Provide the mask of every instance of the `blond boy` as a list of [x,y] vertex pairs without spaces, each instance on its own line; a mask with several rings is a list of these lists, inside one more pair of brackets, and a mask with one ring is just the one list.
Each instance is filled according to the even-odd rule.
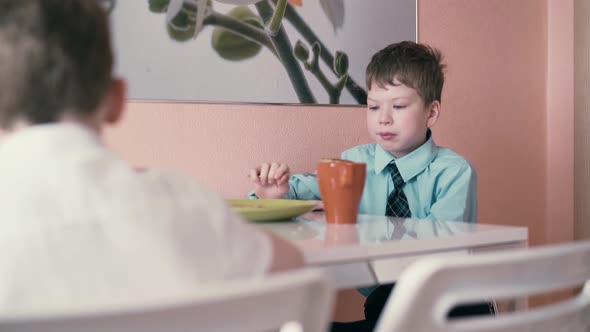
[[[406,41],[387,46],[373,56],[366,70],[366,83],[368,90],[366,121],[368,132],[375,143],[357,146],[343,152],[340,158],[367,163],[367,175],[359,212],[365,214],[435,220],[477,222],[477,179],[475,171],[468,161],[452,150],[436,145],[431,130],[441,116],[441,97],[444,80],[444,65],[439,51],[426,45]],[[308,174],[290,175],[288,164],[272,162],[262,164],[248,172],[255,188],[250,197],[321,200],[316,176]],[[394,286],[390,284],[358,290],[368,297],[365,303],[365,320],[348,323],[333,323],[332,332],[358,331],[372,331],[384,305]],[[458,307],[450,315],[454,316],[490,313],[487,302],[479,305]]]
[[[367,163],[367,175],[364,192],[360,205],[360,214],[385,215],[388,197],[396,189],[389,167],[394,162],[403,180],[403,190],[408,203],[412,218],[453,221],[477,222],[477,180],[475,171],[468,161],[453,151],[435,144],[431,129],[441,116],[441,96],[444,80],[443,66],[439,52],[428,46],[411,42],[402,42],[390,45],[374,55],[366,70],[366,83],[368,88],[367,115],[367,126],[369,134],[375,143],[354,147],[342,153],[341,158]],[[254,188],[252,197],[267,198],[283,198],[313,200],[321,200],[316,177],[308,174],[291,175],[287,163],[264,163],[249,172]]]

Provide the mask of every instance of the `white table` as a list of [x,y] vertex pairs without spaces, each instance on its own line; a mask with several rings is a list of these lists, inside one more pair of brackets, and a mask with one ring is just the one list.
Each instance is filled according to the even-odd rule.
[[259,224],[257,225],[291,241],[301,249],[305,258],[306,265],[322,269],[331,277],[338,288],[348,288],[369,286],[377,284],[394,282],[406,266],[417,259],[429,255],[461,255],[484,251],[520,248],[528,246],[528,230],[524,227],[494,225],[393,218],[378,216],[360,215],[356,225],[326,225],[323,212],[311,212],[291,221]]

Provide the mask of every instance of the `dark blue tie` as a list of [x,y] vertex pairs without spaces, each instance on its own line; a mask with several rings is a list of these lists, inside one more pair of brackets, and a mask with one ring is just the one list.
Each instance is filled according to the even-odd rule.
[[411,211],[410,211],[407,199],[403,191],[403,187],[405,183],[394,161],[392,161],[388,166],[394,185],[394,189],[389,195],[387,201],[385,215],[388,216],[404,218],[411,218]]

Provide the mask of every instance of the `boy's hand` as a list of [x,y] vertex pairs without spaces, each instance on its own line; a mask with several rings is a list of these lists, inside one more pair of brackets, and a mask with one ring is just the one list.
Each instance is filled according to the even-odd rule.
[[249,177],[255,186],[254,192],[258,198],[283,198],[289,191],[289,185],[288,181],[290,176],[290,171],[288,165],[274,162],[275,163],[263,163],[258,167],[250,170]]

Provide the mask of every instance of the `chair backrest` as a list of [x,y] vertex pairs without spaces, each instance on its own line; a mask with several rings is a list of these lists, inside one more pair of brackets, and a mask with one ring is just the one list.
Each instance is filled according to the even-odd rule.
[[[403,331],[407,332],[418,331],[505,332],[525,331],[546,332],[565,331],[590,331],[590,241],[585,241],[528,249],[462,256],[444,257],[428,257],[420,260],[410,266],[402,273],[394,291],[388,301],[377,325],[376,331],[381,332]],[[583,291],[576,296],[558,303],[495,316],[482,316],[448,320],[447,314],[455,305],[481,302],[485,299],[510,299],[575,287],[584,285]]]
[[0,313],[0,331],[5,332],[170,332],[222,331],[227,332],[295,331],[316,332],[325,331],[328,326],[335,293],[324,275],[317,271],[309,270],[303,270],[278,274],[250,281],[229,282],[207,287],[203,294],[187,295],[184,300],[155,305],[129,306],[122,308],[108,308],[99,312],[91,311],[63,314],[55,313],[31,316],[16,316],[8,317]]

